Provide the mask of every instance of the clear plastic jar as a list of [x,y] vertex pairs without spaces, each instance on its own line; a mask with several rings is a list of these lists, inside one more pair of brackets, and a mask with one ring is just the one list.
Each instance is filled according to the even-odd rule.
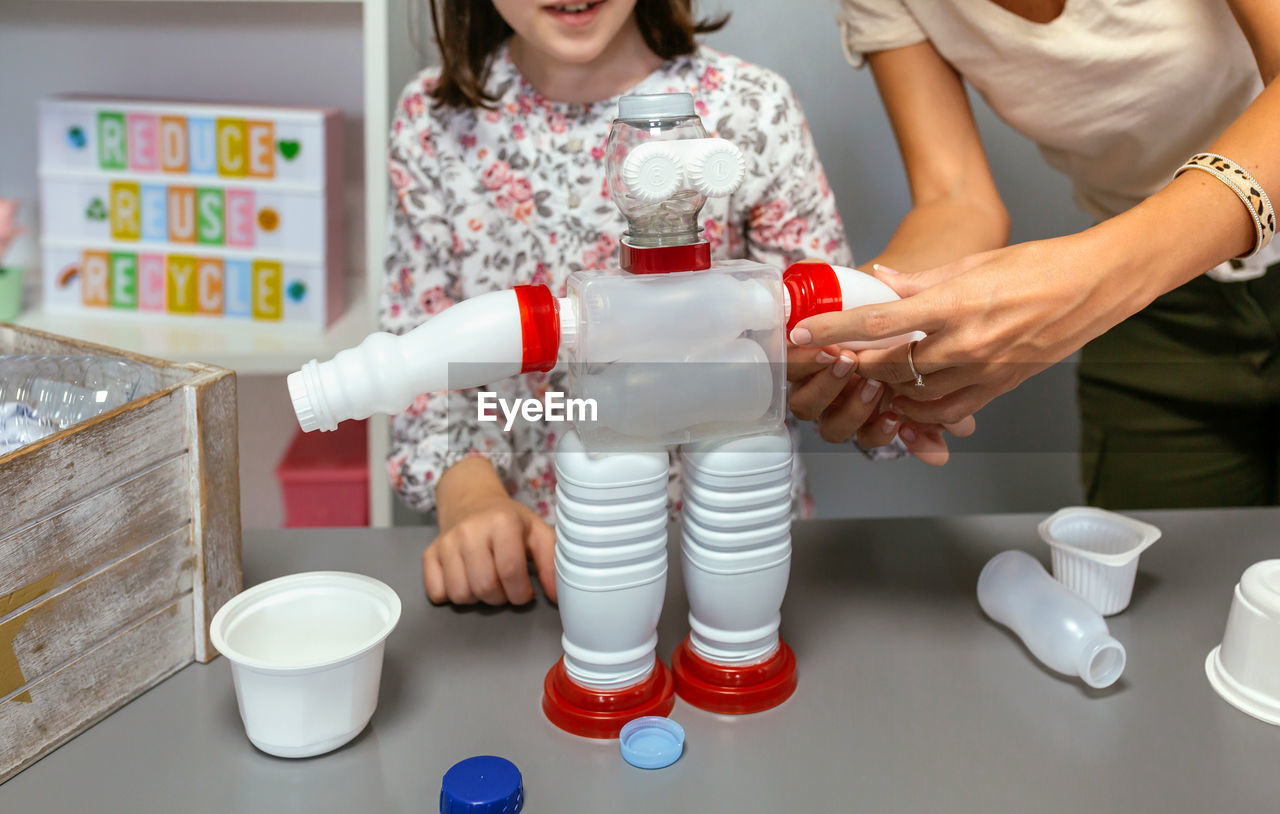
[[607,143],[606,162],[607,181],[612,199],[628,221],[628,230],[623,239],[631,245],[644,248],[689,244],[697,241],[701,232],[698,215],[707,197],[686,185],[667,198],[656,202],[643,201],[630,192],[622,174],[627,156],[639,145],[655,141],[674,141],[707,138],[707,132],[694,109],[692,96],[687,93],[625,96],[620,101],[618,118],[614,120]]

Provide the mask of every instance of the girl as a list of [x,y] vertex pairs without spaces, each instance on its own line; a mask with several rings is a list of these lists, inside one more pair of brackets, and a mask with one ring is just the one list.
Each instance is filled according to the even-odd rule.
[[[747,158],[747,177],[734,197],[709,200],[702,214],[714,259],[747,257],[781,267],[810,254],[844,265],[852,263],[843,229],[799,105],[785,82],[771,72],[697,44],[694,35],[718,29],[724,21],[694,21],[689,0],[492,0],[438,0],[431,10],[442,64],[423,72],[403,93],[391,128],[390,169],[395,201],[381,317],[385,328],[402,333],[460,299],[519,284],[547,284],[562,297],[569,272],[613,266],[625,223],[605,188],[604,146],[621,93],[690,91],[709,130],[740,145]],[[552,508],[556,427],[519,420],[508,434],[497,424],[477,421],[475,391],[423,396],[394,422],[388,474],[406,504],[420,511],[436,510],[440,534],[423,554],[423,578],[432,602],[524,603],[534,598],[525,558],[532,557],[544,588],[554,599]],[[838,390],[852,381],[853,357],[810,352],[796,369],[814,390]],[[562,373],[512,378],[491,386],[504,399],[536,397],[565,387]],[[842,412],[854,427],[861,424],[873,406],[851,397]]]

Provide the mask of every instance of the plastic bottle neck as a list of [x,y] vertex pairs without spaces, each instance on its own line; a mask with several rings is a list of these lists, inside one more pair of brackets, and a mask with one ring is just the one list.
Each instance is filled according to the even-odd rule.
[[1082,650],[1077,667],[1081,679],[1089,686],[1098,689],[1108,687],[1116,681],[1123,671],[1126,661],[1126,652],[1122,644],[1106,632],[1100,633],[1089,640]]

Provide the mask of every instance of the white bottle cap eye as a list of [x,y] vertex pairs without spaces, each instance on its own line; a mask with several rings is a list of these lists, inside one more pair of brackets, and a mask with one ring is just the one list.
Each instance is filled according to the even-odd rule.
[[625,159],[622,170],[623,179],[629,192],[642,202],[655,203],[672,197],[679,189],[683,180],[683,168],[679,155],[672,149],[659,143],[649,142],[636,147]]
[[696,147],[691,145],[691,151],[686,164],[691,185],[699,192],[709,197],[722,197],[734,193],[741,183],[745,173],[745,164],[743,156],[738,146],[724,139],[715,138],[702,140]]

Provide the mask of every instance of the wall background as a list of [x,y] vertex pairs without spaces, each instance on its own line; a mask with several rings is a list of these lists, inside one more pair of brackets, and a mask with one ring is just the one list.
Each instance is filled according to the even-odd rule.
[[[320,3],[3,0],[0,4],[0,195],[26,200],[23,220],[35,233],[35,101],[45,95],[69,91],[233,99],[247,102],[333,105],[347,114],[349,220],[358,223],[361,137],[360,12],[357,4]],[[953,462],[938,470],[912,461],[872,464],[851,448],[827,446],[806,427],[804,449],[820,516],[855,516],[1051,510],[1080,500],[1074,450],[1078,434],[1072,370],[1061,364],[992,404],[978,415],[978,434],[955,443]],[[843,59],[834,18],[834,0],[706,0],[697,4],[705,13],[733,12],[731,23],[708,43],[778,71],[792,83],[806,111],[858,258],[869,258],[881,248],[909,204],[899,156],[869,72],[850,69]],[[1068,184],[1044,165],[1032,145],[1003,126],[977,98],[974,103],[988,154],[1000,157],[993,171],[1012,215],[1015,241],[1054,236],[1088,225],[1070,202]],[[279,526],[282,513],[272,472],[293,431],[282,378],[241,377],[242,511],[246,527]],[[30,234],[15,248],[14,264],[31,263],[36,249]],[[403,24],[421,31],[426,16],[418,13]]]

